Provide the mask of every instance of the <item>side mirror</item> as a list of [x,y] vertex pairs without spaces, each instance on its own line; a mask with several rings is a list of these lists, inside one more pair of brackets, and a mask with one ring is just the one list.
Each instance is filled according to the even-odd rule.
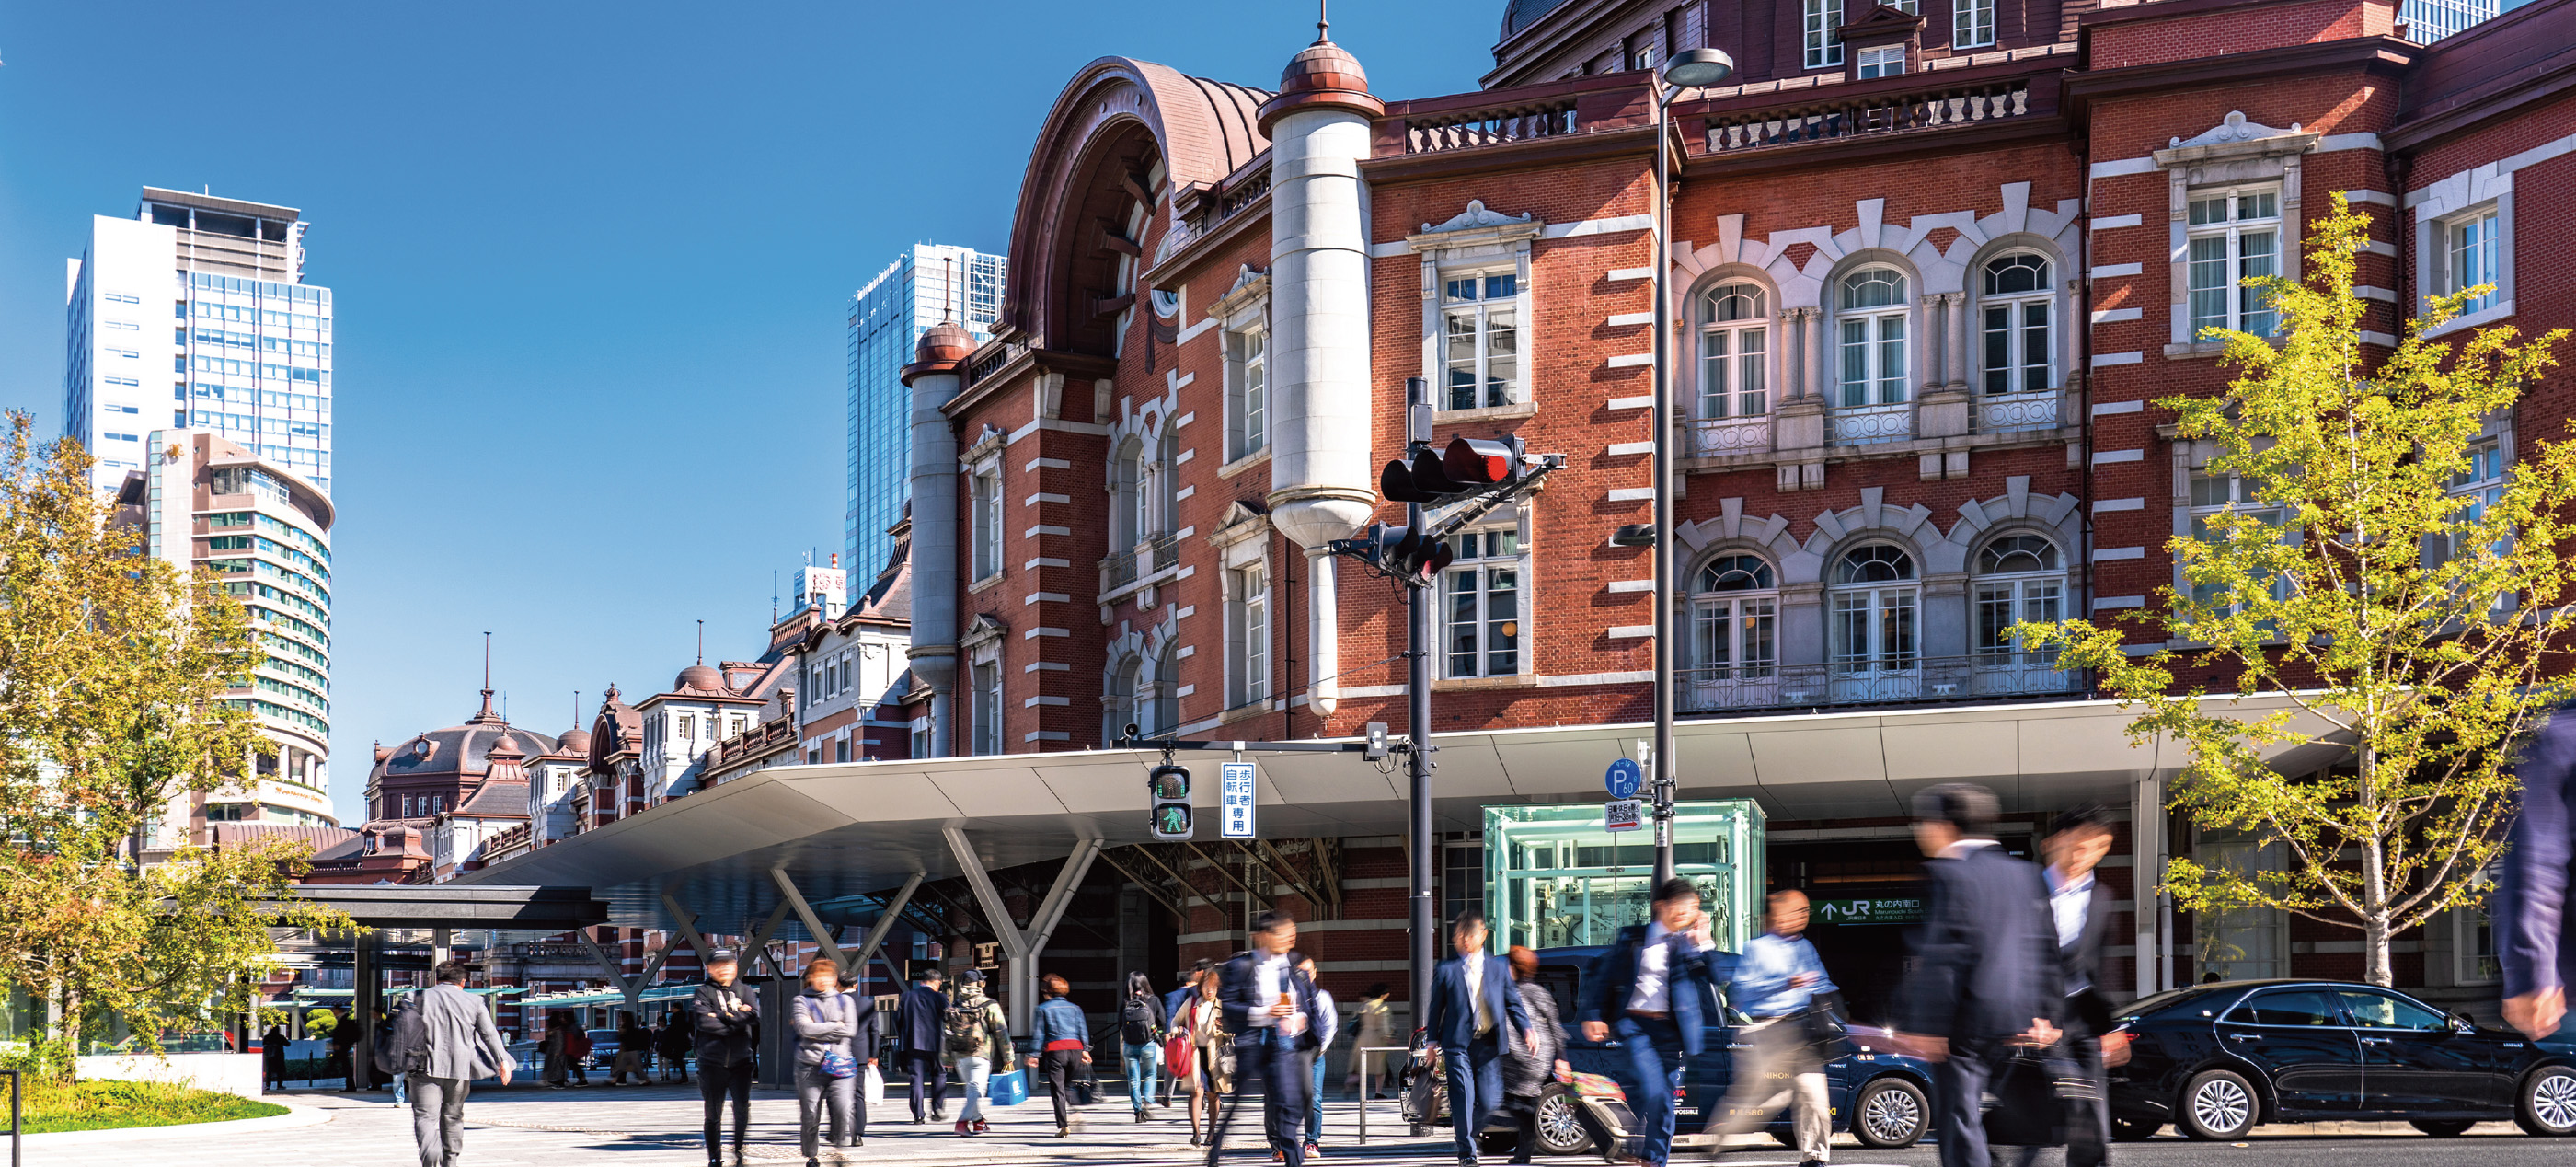
[[2465,1033],[2475,1033],[2478,1029],[2478,1025],[2470,1015],[2464,1012],[2455,1012],[2449,1016],[2454,1031]]

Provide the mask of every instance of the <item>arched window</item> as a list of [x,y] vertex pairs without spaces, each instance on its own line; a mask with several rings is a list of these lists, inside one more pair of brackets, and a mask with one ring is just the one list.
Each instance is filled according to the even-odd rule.
[[1846,552],[1836,564],[1829,581],[1830,649],[1838,700],[1911,697],[1918,673],[1918,590],[1916,565],[1908,552],[1887,544],[1870,544]]
[[1116,741],[1125,734],[1127,725],[1138,723],[1137,692],[1142,661],[1139,657],[1129,656],[1119,662],[1109,673],[1106,691],[1103,696],[1103,721],[1102,742]]
[[2020,622],[2052,622],[2064,618],[2064,599],[2067,588],[2061,553],[2053,541],[2033,533],[2000,536],[1983,546],[1974,563],[1972,648],[1979,692],[2040,692],[2061,689],[2064,675],[2053,667],[2050,654],[2030,653],[2011,629]]
[[1888,267],[1870,267],[1848,274],[1841,283],[1838,300],[1842,392],[1840,403],[1843,407],[1894,404],[1908,400],[1907,373],[1908,280],[1903,273]]
[[2035,253],[2020,252],[1999,256],[1986,264],[1982,275],[1983,383],[1987,394],[2047,391],[2054,388],[2052,330],[2054,295],[2049,260]]
[[1740,681],[1773,677],[1776,666],[1777,587],[1771,566],[1757,556],[1730,553],[1710,560],[1694,577],[1691,591],[1693,668],[1696,680],[1713,705],[1744,704],[1726,699],[1726,694]]
[[1708,420],[1767,413],[1767,392],[1764,374],[1767,355],[1767,297],[1762,287],[1748,283],[1727,283],[1711,290],[1700,299],[1700,417]]

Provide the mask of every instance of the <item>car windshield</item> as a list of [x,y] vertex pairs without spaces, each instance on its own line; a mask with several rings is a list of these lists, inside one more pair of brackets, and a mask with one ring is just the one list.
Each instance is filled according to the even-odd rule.
[[2200,998],[2209,997],[2219,990],[2214,986],[2189,986],[2156,994],[2140,1000],[2119,1012],[2123,1019],[2143,1018],[2180,1007]]

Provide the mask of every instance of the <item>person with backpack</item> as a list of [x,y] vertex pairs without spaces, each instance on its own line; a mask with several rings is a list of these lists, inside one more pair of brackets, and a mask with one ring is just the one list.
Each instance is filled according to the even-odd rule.
[[915,974],[915,983],[900,994],[894,1024],[900,1066],[909,1076],[912,1120],[916,1125],[925,1121],[924,1081],[928,1081],[927,1100],[930,1120],[945,1122],[946,1065],[944,1059],[944,1023],[951,1002],[941,990],[942,975],[936,966],[926,966]]
[[396,1013],[394,1029],[378,1055],[384,1066],[406,1080],[421,1167],[452,1167],[462,1154],[462,1110],[472,1080],[494,1074],[505,1087],[511,1077],[512,1059],[487,1010],[462,987],[468,972],[462,963],[448,959],[433,969],[434,987],[413,995]]
[[687,1083],[687,1060],[691,1045],[689,1016],[684,1002],[663,1017],[661,1025],[655,1030],[655,1045],[661,1061],[663,1077],[666,1082]]
[[969,968],[959,973],[957,990],[942,1021],[943,1047],[950,1070],[964,1086],[964,1105],[954,1130],[960,1138],[989,1132],[983,1108],[993,1068],[1015,1065],[1014,1050],[1006,1018],[999,1004],[985,995],[982,972]]
[[1136,1123],[1149,1121],[1148,1104],[1152,1087],[1159,1075],[1162,1058],[1160,1045],[1167,1023],[1163,1003],[1153,990],[1149,975],[1139,970],[1130,972],[1127,979],[1127,991],[1120,1008],[1122,1061],[1128,1084],[1128,1091]]
[[877,1033],[875,1009],[858,1004],[841,986],[837,961],[819,956],[806,967],[804,991],[790,1003],[791,1027],[795,1035],[794,1082],[799,1104],[801,1145],[808,1167],[818,1167],[818,1127],[824,1111],[829,1111],[830,1141],[835,1148],[863,1146],[865,1126],[865,1102],[856,1096],[862,1066],[873,1065]]

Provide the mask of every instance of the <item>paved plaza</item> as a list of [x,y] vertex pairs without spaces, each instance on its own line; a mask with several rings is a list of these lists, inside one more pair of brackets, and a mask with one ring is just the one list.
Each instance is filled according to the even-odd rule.
[[[465,1167],[693,1167],[703,1163],[695,1086],[552,1088],[520,1086],[478,1090],[469,1103]],[[288,1129],[236,1130],[219,1136],[180,1128],[108,1142],[34,1143],[27,1148],[28,1167],[92,1167],[105,1164],[159,1163],[190,1167],[405,1167],[416,1162],[407,1109],[394,1106],[387,1095],[315,1093],[272,1096],[277,1101],[317,1108],[328,1121]],[[942,1126],[911,1125],[900,1098],[874,1107],[866,1146],[843,1152],[841,1162],[946,1167],[992,1164],[1179,1164],[1199,1159],[1178,1109],[1159,1109],[1153,1122],[1137,1125],[1121,1100],[1087,1107],[1073,1139],[1057,1140],[1049,1107],[1041,1097],[1018,1107],[994,1109],[992,1134],[961,1140]],[[2340,1128],[2263,1128],[2241,1145],[2197,1143],[2171,1137],[2114,1148],[2115,1161],[2175,1167],[2258,1159],[2274,1167],[2426,1167],[2499,1163],[2576,1164],[2576,1143],[2527,1138],[2507,1124],[2484,1124],[2462,1139],[2431,1140],[2397,1124],[2353,1124]],[[1388,1101],[1373,1104],[1370,1143],[1361,1146],[1354,1103],[1329,1101],[1323,1162],[1354,1161],[1389,1167],[1431,1167],[1453,1163],[1446,1138],[1411,1139]],[[799,1162],[794,1098],[782,1090],[756,1090],[747,1163]],[[1897,1152],[1865,1150],[1845,1138],[1836,1140],[1835,1167],[1929,1167],[1935,1160],[1929,1144]],[[1749,1144],[1721,1157],[1719,1167],[1795,1167],[1795,1156],[1782,1147]],[[1269,1161],[1249,1113],[1230,1135],[1228,1161],[1252,1165]],[[1572,1165],[1600,1163],[1596,1155],[1543,1160]],[[1704,1156],[1684,1155],[1676,1163],[1708,1163]],[[2051,1151],[2042,1164],[2063,1161]]]

